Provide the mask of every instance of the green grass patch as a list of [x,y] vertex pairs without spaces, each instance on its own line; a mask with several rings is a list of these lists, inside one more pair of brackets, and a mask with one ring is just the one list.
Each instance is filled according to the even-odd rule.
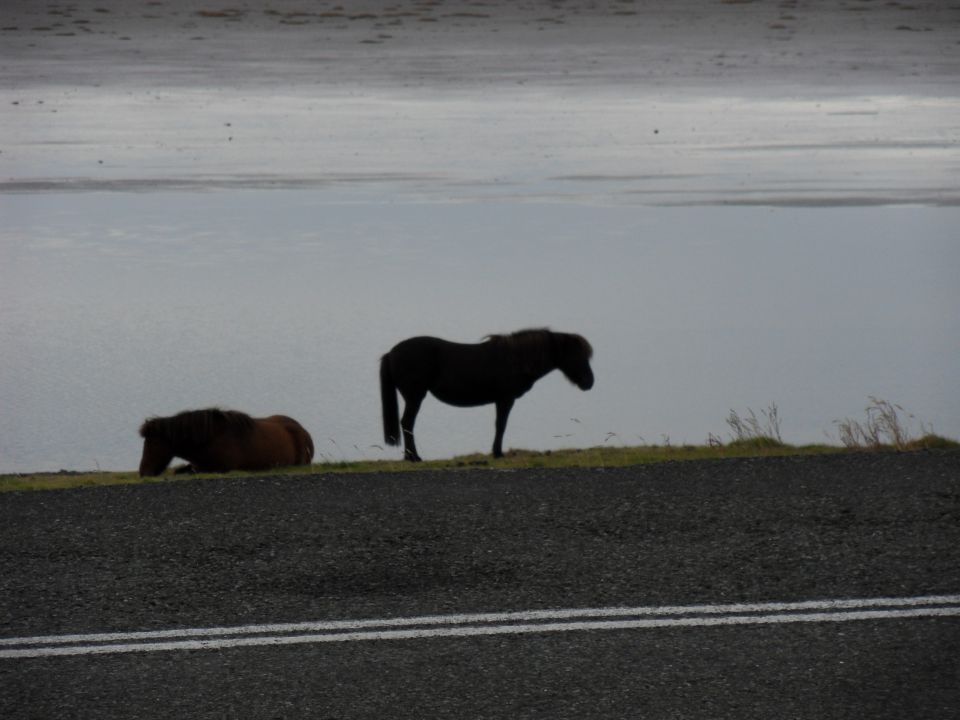
[[[915,418],[899,405],[871,396],[863,420],[847,419],[835,421],[841,445],[817,445],[795,446],[782,442],[778,406],[772,403],[758,414],[748,408],[743,415],[732,409],[726,419],[730,434],[730,442],[725,443],[711,432],[705,445],[672,445],[667,438],[663,445],[621,446],[610,444],[588,448],[540,451],[510,450],[503,459],[495,459],[486,454],[476,454],[411,464],[400,460],[325,461],[308,466],[278,469],[270,472],[230,473],[229,477],[344,473],[401,472],[420,470],[453,471],[469,468],[510,469],[575,467],[613,467],[672,461],[704,460],[743,457],[767,457],[832,454],[847,452],[893,452],[914,451],[955,452],[960,450],[960,442],[934,434],[931,427],[920,422],[920,436],[916,438],[909,428]],[[176,474],[172,470],[157,478],[140,478],[136,472],[72,472],[0,475],[0,492],[24,490],[49,490],[107,485],[140,484],[222,476]],[[619,436],[615,433],[607,433],[607,441]]]
[[[503,459],[494,459],[488,454],[472,454],[449,459],[410,463],[399,460],[334,461],[264,472],[233,472],[230,477],[254,476],[386,472],[404,472],[421,470],[454,471],[472,468],[505,469],[580,467],[616,467],[668,461],[700,460],[752,456],[804,455],[845,452],[844,448],[823,445],[793,446],[779,442],[754,439],[734,442],[724,446],[662,445],[629,447],[601,446],[589,448],[539,451],[523,450],[509,450]],[[196,475],[167,473],[156,478],[140,478],[136,472],[83,472],[61,471],[54,473],[39,473],[0,475],[0,492],[24,490],[50,490],[107,485],[144,484],[159,482],[175,482],[187,479],[223,477],[223,475]]]
[[907,441],[904,446],[906,450],[930,450],[951,451],[960,450],[960,442],[955,441],[932,433],[929,433],[919,438]]
[[40,473],[0,475],[0,492],[5,492],[21,490],[52,490],[101,485],[137,484],[147,482],[135,472],[85,472],[62,471],[54,473]]

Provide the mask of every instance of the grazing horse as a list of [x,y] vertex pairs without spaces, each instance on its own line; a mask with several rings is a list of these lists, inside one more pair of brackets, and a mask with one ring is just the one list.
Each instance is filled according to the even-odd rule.
[[309,464],[313,458],[314,448],[310,434],[294,419],[280,415],[263,418],[253,418],[241,412],[212,408],[200,410],[186,411],[170,417],[154,417],[146,420],[138,431],[145,441],[139,471],[140,476],[161,475],[175,455],[189,461],[188,471],[205,472],[228,472],[234,470],[262,470],[276,467]]
[[[531,388],[538,379],[555,369],[560,369],[568,379],[583,390],[591,389],[595,381],[589,362],[593,352],[590,344],[581,335],[555,332],[545,329],[528,329],[505,335],[490,335],[483,343],[463,344],[426,336],[410,338],[400,342],[382,357],[380,368],[382,410],[385,442],[391,445],[399,445],[402,427],[405,460],[420,461],[413,434],[416,417],[427,391],[441,401],[454,406],[467,407],[494,403],[496,407],[495,435],[492,452],[494,457],[503,457],[502,442],[508,417],[514,402]],[[405,400],[404,414],[399,418],[397,390]]]

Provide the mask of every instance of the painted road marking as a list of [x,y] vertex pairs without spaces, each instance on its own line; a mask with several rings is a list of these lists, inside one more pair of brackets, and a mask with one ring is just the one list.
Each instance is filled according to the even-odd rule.
[[153,631],[0,638],[0,659],[147,652],[381,640],[406,640],[442,637],[472,637],[493,635],[664,628],[836,622],[901,619],[928,617],[960,617],[960,594],[921,597],[854,599],[773,603],[541,610],[395,618],[177,629]]

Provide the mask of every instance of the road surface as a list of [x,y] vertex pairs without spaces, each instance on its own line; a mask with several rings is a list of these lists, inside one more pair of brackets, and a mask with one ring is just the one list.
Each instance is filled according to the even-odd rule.
[[7,718],[311,717],[316,718],[861,718],[960,718],[960,454],[854,455],[675,463],[627,468],[438,472],[204,480],[0,495],[0,716]]

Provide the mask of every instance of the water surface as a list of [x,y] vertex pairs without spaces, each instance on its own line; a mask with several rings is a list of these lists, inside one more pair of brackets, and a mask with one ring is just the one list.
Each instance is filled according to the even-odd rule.
[[[135,469],[139,460],[138,426],[145,417],[218,404],[260,415],[284,412],[301,420],[314,436],[319,459],[400,457],[398,449],[382,447],[376,362],[397,340],[427,333],[468,342],[489,334],[538,325],[582,333],[594,344],[596,387],[585,394],[554,373],[514,406],[505,445],[540,449],[613,443],[703,443],[710,432],[727,439],[726,414],[779,405],[784,440],[798,443],[828,440],[837,419],[861,416],[870,394],[901,403],[939,433],[960,437],[960,288],[955,280],[960,254],[955,238],[960,209],[951,207],[615,207],[585,200],[552,201],[493,199],[426,201],[366,188],[357,190],[251,189],[210,192],[61,192],[0,195],[0,353],[0,473],[68,469]],[[427,459],[490,449],[494,408],[455,409],[428,398],[417,423],[418,445]]]

